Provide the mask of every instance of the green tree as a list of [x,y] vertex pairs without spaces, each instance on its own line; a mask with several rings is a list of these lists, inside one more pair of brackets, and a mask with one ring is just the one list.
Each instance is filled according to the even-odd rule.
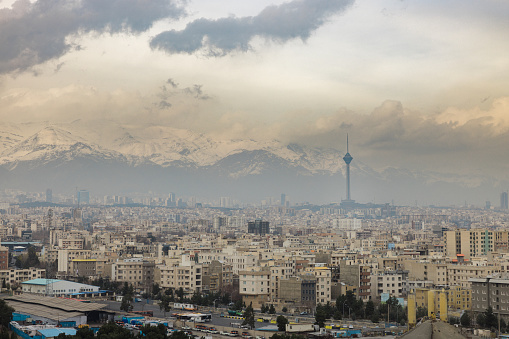
[[12,318],[12,314],[15,310],[7,304],[3,299],[0,299],[0,329],[2,329],[7,328]]
[[154,297],[160,294],[161,290],[161,289],[158,283],[154,283],[152,286],[152,296]]
[[261,307],[261,313],[266,313],[267,311],[267,306],[264,304],[262,304]]
[[497,317],[493,312],[493,310],[491,306],[489,306],[484,313],[485,319],[485,327],[489,329],[494,329],[498,328],[498,321]]
[[165,326],[161,324],[159,324],[156,326],[146,325],[142,326],[141,331],[142,335],[140,335],[140,337],[148,339],[167,339],[167,330]]
[[471,319],[469,313],[466,311],[465,311],[460,318],[460,323],[463,327],[467,327],[471,326]]
[[380,314],[378,310],[375,310],[372,315],[371,317],[371,321],[374,323],[378,323],[380,320]]
[[87,327],[83,327],[79,329],[78,329],[76,333],[76,337],[79,337],[76,339],[93,339],[95,338],[93,330]]
[[416,315],[417,319],[425,317],[428,315],[428,311],[426,307],[421,307],[420,305],[418,308],[417,306]]
[[132,285],[128,285],[126,281],[122,290],[123,296],[121,304],[120,309],[126,312],[130,312],[132,311],[134,307],[133,302],[134,291]]
[[373,301],[371,300],[370,300],[366,303],[365,308],[365,317],[369,320],[375,311],[375,305]]
[[175,293],[178,298],[179,303],[180,302],[184,302],[184,294],[185,294],[183,289],[181,286]]
[[484,313],[479,313],[476,318],[476,322],[478,326],[482,328],[486,327],[486,317]]
[[246,309],[244,313],[244,320],[242,324],[242,325],[246,325],[250,327],[250,329],[253,329],[255,325],[254,310],[253,312],[252,302]]
[[160,310],[162,310],[164,313],[164,317],[166,317],[166,312],[169,312],[171,309],[170,302],[171,304],[171,297],[165,294],[166,295],[161,296],[161,300],[159,304]]
[[285,313],[288,311],[287,307],[285,306],[282,308],[282,312]]
[[321,304],[319,304],[316,306],[315,317],[315,324],[319,325],[321,328],[325,326],[325,322],[327,318],[327,314],[325,309],[324,308]]
[[102,326],[97,333],[97,339],[134,339],[135,337],[133,333],[129,330],[122,327],[113,322],[108,322]]
[[275,308],[273,304],[271,304],[269,309],[268,312],[270,314],[275,314],[276,312]]
[[277,326],[279,331],[286,331],[286,324],[290,323],[289,322],[288,319],[284,316],[283,315],[279,315],[276,319]]

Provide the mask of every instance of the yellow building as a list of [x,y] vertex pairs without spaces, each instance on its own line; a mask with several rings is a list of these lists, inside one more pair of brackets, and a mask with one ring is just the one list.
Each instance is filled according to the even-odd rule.
[[449,307],[454,310],[456,309],[463,310],[470,310],[472,306],[471,295],[471,290],[469,289],[463,288],[459,286],[455,286],[447,290]]

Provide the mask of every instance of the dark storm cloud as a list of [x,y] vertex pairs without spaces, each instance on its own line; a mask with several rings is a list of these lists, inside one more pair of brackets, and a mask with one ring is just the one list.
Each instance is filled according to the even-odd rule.
[[189,23],[184,30],[179,31],[173,30],[160,33],[151,42],[151,48],[160,49],[170,53],[193,53],[203,48],[207,48],[209,54],[219,56],[235,50],[246,51],[250,49],[250,41],[257,36],[282,43],[292,39],[298,38],[305,40],[331,16],[346,9],[354,0],[297,0],[277,6],[268,6],[256,16],[250,17],[231,17],[212,20],[202,18]]
[[74,36],[91,32],[103,32],[116,33],[121,32],[140,33],[150,28],[154,21],[168,17],[176,18],[183,15],[183,10],[175,0],[40,0],[32,3],[28,0],[17,0],[11,8],[0,9],[0,73],[6,73],[14,71],[23,71],[49,60],[60,57],[72,49],[81,49],[79,45],[73,45],[68,40]]

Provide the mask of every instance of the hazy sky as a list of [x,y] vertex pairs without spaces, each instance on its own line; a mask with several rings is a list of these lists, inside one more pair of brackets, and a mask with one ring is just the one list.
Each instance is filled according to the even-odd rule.
[[484,172],[506,178],[509,167],[509,2],[501,0],[414,1],[394,0],[213,0],[64,0],[0,1],[0,118],[4,121],[71,121],[77,118],[106,118],[125,122],[166,124],[227,137],[275,138],[344,149],[344,135],[350,132],[354,157],[379,168],[391,165],[420,169],[478,174]]

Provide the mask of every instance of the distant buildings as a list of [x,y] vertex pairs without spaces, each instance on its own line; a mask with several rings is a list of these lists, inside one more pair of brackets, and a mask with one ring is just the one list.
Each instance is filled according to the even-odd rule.
[[508,209],[508,192],[502,192],[500,198],[500,208],[503,209]]
[[270,232],[269,222],[267,221],[263,221],[260,219],[258,219],[253,222],[248,222],[248,233],[256,234],[258,235],[262,235],[269,234]]

